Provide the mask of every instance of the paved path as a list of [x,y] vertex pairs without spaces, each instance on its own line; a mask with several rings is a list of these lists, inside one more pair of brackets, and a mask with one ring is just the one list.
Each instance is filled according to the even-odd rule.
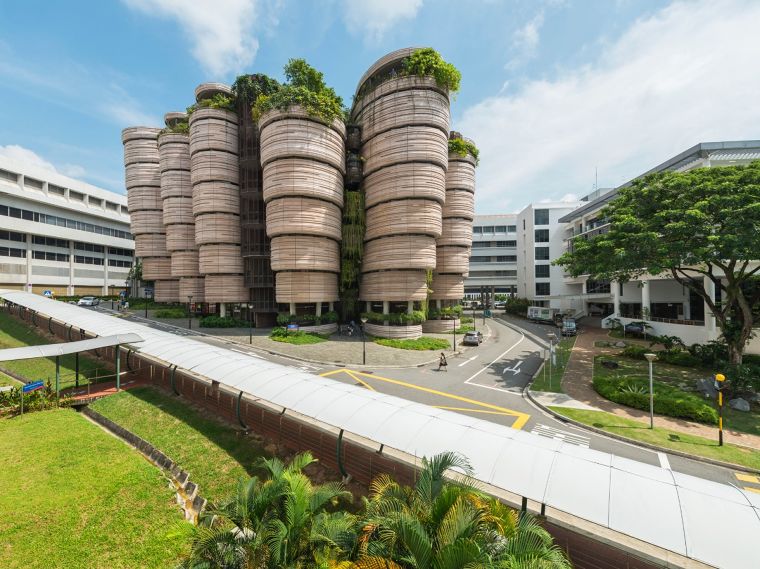
[[[593,408],[611,413],[617,416],[649,424],[650,413],[617,404],[602,397],[592,387],[594,355],[611,352],[609,349],[595,347],[595,342],[609,340],[606,330],[585,327],[578,336],[563,377],[562,385],[564,392],[573,399]],[[712,439],[716,438],[716,427],[663,416],[655,415],[656,426],[682,433]],[[760,436],[725,429],[724,432],[727,442],[741,445],[760,450]]]

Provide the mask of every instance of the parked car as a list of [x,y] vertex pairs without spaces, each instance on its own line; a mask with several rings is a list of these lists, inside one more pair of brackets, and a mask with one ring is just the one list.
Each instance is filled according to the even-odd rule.
[[474,345],[476,346],[483,342],[483,336],[482,332],[478,331],[469,331],[465,333],[465,334],[462,340],[462,345]]
[[627,334],[644,334],[645,330],[644,324],[639,322],[632,322],[624,325],[624,332]]
[[497,309],[504,309],[506,306],[506,302],[502,301],[499,301],[494,303],[494,308]]
[[575,336],[577,333],[577,329],[576,322],[574,318],[564,318],[561,323],[560,328],[562,336]]
[[100,300],[96,297],[92,296],[82,296],[77,303],[78,306],[95,306],[99,305]]

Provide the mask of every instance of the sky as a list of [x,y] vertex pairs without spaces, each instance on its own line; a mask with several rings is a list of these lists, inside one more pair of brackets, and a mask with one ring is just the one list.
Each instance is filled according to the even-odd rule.
[[760,1],[752,0],[441,0],[67,0],[0,1],[0,154],[29,162],[122,194],[124,190],[120,129],[136,125],[162,126],[164,112],[183,109],[193,102],[193,87],[204,81],[232,82],[241,73],[260,72],[282,79],[282,67],[289,58],[302,57],[325,74],[325,79],[349,104],[359,78],[383,54],[406,46],[432,46],[463,73],[461,88],[452,101],[451,128],[474,140],[480,150],[475,211],[482,213],[514,212],[532,202],[576,199],[596,189],[617,186],[701,141],[760,139],[760,32]]

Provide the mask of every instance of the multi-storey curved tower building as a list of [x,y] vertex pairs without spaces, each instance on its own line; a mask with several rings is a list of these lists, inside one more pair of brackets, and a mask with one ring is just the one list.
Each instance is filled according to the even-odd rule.
[[343,176],[345,172],[345,125],[337,119],[328,125],[295,106],[285,111],[274,109],[263,114],[259,121],[267,234],[271,239],[271,265],[275,275],[277,303],[288,304],[290,314],[297,314],[300,304],[313,306],[317,316],[325,309],[332,310],[332,303],[338,300],[338,274],[340,270],[339,244],[341,239],[341,224],[343,201]]
[[183,301],[192,296],[193,302],[204,302],[204,279],[199,275],[198,260],[198,248],[195,242],[195,228],[192,203],[192,193],[189,136],[186,132],[181,132],[177,127],[182,124],[187,125],[188,115],[181,112],[170,112],[165,115],[166,129],[159,135],[158,142],[160,166],[161,196],[163,204],[163,220],[166,232],[166,247],[171,256],[171,272],[173,277],[179,279],[178,300]]
[[[189,141],[192,192],[192,208],[195,221],[195,241],[199,248],[199,272],[204,278],[204,302],[221,304],[220,313],[224,317],[226,303],[246,303],[250,295],[243,281],[243,264],[241,252],[238,140],[238,121],[236,113],[226,109],[200,105],[191,115],[189,121],[190,143]],[[218,94],[231,95],[229,86],[216,83],[204,83],[195,89],[196,101],[201,102]]]
[[124,147],[125,182],[131,219],[131,230],[135,238],[135,254],[142,259],[142,269],[143,279],[155,282],[154,298],[160,302],[176,302],[179,298],[178,281],[172,278],[171,259],[166,246],[166,234],[163,221],[159,159],[159,153],[157,141],[160,129],[148,127],[130,127],[122,130],[122,140]]
[[439,86],[432,77],[403,74],[403,60],[414,52],[413,47],[393,52],[380,59],[367,71],[359,84],[351,117],[361,128],[364,165],[363,187],[366,207],[366,226],[360,299],[366,301],[368,308],[385,313],[402,311],[411,312],[416,302],[426,300],[428,293],[428,275],[436,266],[436,240],[442,233],[442,209],[445,199],[445,183],[448,164],[449,101],[448,90]]
[[[464,295],[464,277],[468,274],[469,259],[472,241],[472,223],[474,218],[475,158],[469,153],[461,154],[451,151],[448,156],[448,168],[446,176],[446,197],[442,214],[443,232],[437,240],[437,262],[431,286],[430,298],[436,301],[437,307],[461,300]],[[452,132],[452,137],[460,135]]]

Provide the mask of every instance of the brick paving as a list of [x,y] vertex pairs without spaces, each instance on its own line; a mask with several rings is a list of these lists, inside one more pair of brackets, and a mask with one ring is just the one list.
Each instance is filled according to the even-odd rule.
[[[562,385],[564,392],[574,399],[582,403],[617,416],[649,424],[649,413],[617,404],[602,397],[594,390],[592,385],[594,356],[599,354],[614,353],[612,349],[595,347],[596,341],[609,341],[607,330],[584,327],[577,338],[563,377]],[[655,415],[655,426],[686,434],[698,436],[714,440],[717,436],[717,428],[715,427],[659,415]],[[724,429],[725,441],[760,450],[760,436]]]

